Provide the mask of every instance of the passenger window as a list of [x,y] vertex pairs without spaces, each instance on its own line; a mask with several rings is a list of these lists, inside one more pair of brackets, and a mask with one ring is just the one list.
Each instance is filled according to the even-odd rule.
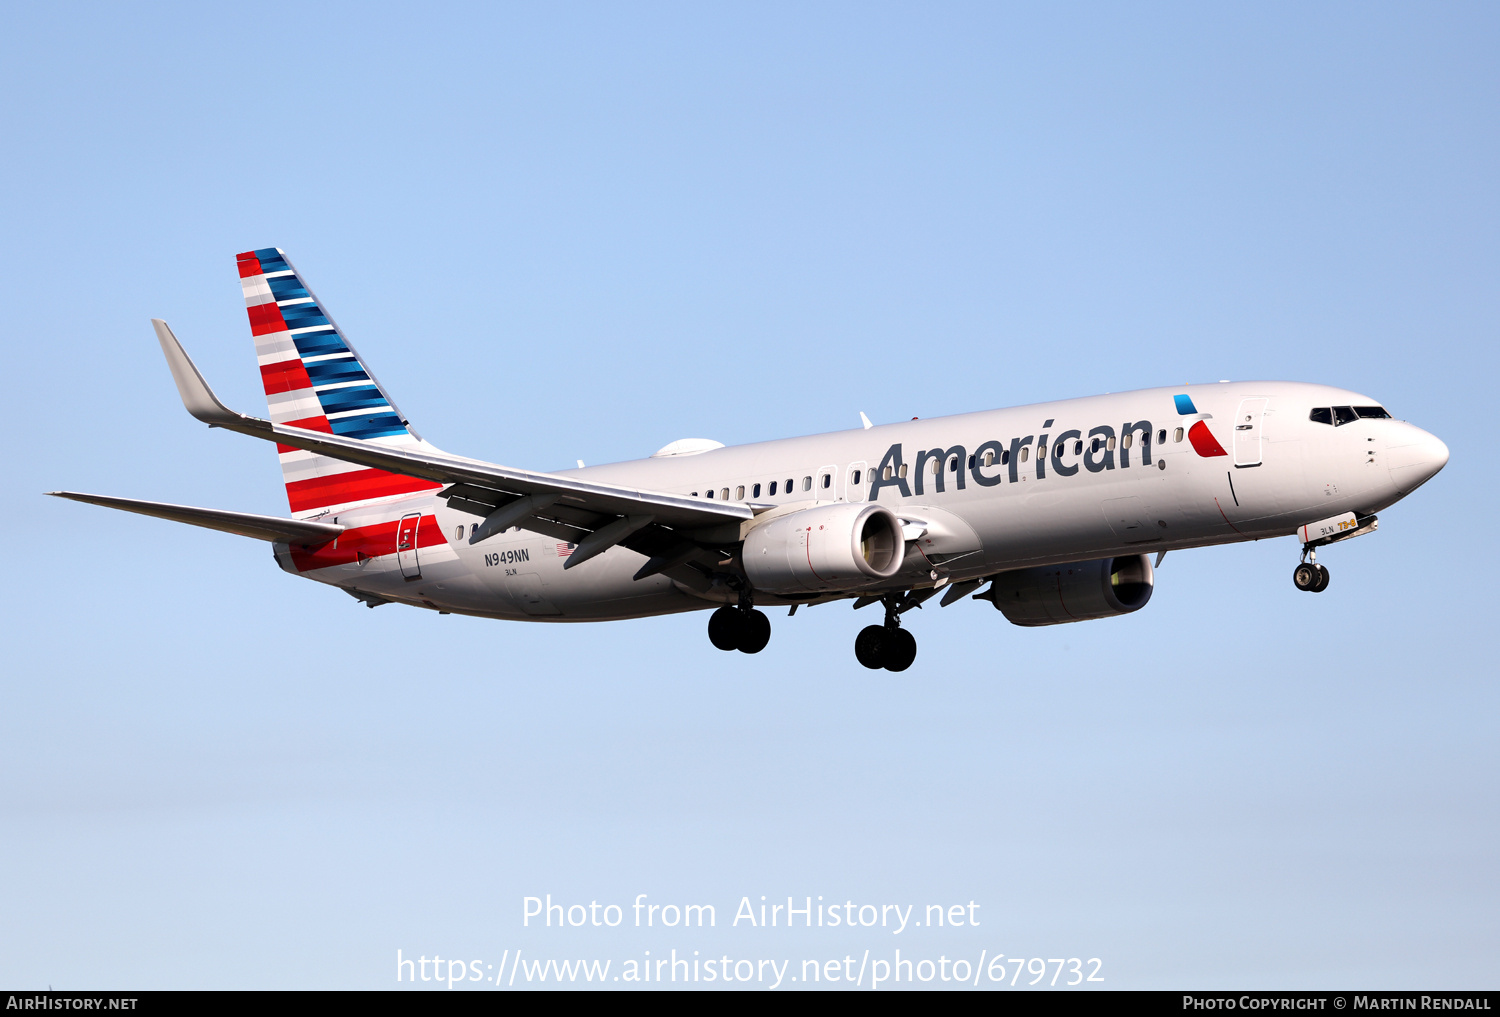
[[1122,439],[1122,446],[1124,449],[1128,449],[1132,447],[1133,439],[1133,432],[1127,432]]
[[1312,422],[1328,425],[1332,425],[1332,412],[1330,408],[1315,408],[1310,411],[1309,418]]
[[729,490],[727,487],[722,489],[720,494],[721,500],[729,500]]
[[736,487],[735,500],[743,500],[745,495],[745,487],[741,485]]
[[1009,465],[1010,459],[1010,454],[1009,450],[1002,450],[1000,457],[1001,465]]
[[956,456],[952,456],[949,462],[949,473],[957,473],[959,469],[959,458]]
[[788,478],[785,483],[783,489],[785,494],[790,495],[794,490],[794,479]]
[[811,476],[805,476],[803,479],[802,489],[805,491],[810,491],[812,486],[812,480]]
[[777,492],[777,482],[775,481],[770,482],[768,492],[769,496],[775,496]]
[[1116,448],[1116,439],[1113,435],[1106,439],[1106,446],[1107,450],[1112,451]]
[[934,476],[938,475],[941,471],[942,464],[941,461],[935,459],[931,461],[931,472]]
[[1019,461],[1023,463],[1028,461],[1030,449],[1029,447],[1022,447],[1020,450]]
[[889,481],[892,479],[893,471],[891,466],[885,466],[882,472],[882,480]]
[[1382,407],[1378,406],[1356,406],[1354,409],[1359,418],[1366,419],[1392,419],[1390,414]]
[[1340,426],[1352,422],[1357,419],[1352,406],[1333,406],[1334,422],[1334,426]]
[[705,497],[709,499],[714,499],[714,491],[710,488],[706,493]]
[[1092,439],[1090,453],[1098,453],[1101,449],[1101,443],[1098,437]]
[[861,482],[862,471],[857,469],[851,472],[851,484],[857,487]]
[[986,451],[984,459],[984,466],[988,467],[994,465],[994,451]]
[[463,538],[465,533],[465,525],[459,525],[455,531],[455,540],[460,542]]
[[974,469],[976,462],[976,456],[971,454],[968,458],[967,464],[969,469]]
[[825,491],[831,488],[832,479],[831,474],[824,473],[826,474],[821,475],[821,486]]
[[1083,442],[1080,440],[1075,442],[1074,455],[1081,455],[1083,451]]
[[700,496],[698,491],[694,491],[690,493],[692,497],[696,497]]
[[1184,430],[1181,426],[1175,429],[1173,439],[1174,442],[1182,442],[1184,435]]
[[1162,429],[1158,432],[1157,441],[1158,444],[1166,444],[1166,430]]

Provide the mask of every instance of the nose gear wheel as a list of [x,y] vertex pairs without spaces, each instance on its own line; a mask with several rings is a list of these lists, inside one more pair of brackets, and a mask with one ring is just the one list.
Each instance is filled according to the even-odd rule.
[[1316,562],[1316,549],[1304,546],[1303,561],[1294,569],[1293,578],[1294,584],[1298,590],[1305,592],[1320,593],[1328,587],[1330,580],[1329,570]]

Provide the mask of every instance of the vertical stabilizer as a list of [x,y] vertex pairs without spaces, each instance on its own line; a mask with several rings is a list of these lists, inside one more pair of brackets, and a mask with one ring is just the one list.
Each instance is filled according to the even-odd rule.
[[[271,420],[275,423],[391,445],[424,444],[279,248],[268,248],[237,254],[237,262]],[[441,488],[432,481],[394,474],[279,445],[280,458],[292,515],[305,518],[370,502]]]

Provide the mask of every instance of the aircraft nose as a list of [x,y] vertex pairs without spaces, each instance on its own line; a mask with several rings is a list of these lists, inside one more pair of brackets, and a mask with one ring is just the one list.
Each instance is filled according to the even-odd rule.
[[1401,434],[1392,437],[1387,446],[1386,460],[1392,480],[1397,488],[1404,494],[1414,490],[1439,472],[1448,462],[1450,453],[1446,444],[1432,434],[1407,424]]

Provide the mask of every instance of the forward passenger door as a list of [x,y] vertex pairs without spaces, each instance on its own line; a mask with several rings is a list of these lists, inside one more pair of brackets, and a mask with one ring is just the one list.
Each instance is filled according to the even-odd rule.
[[1233,445],[1234,465],[1238,468],[1261,466],[1262,454],[1264,416],[1269,399],[1262,397],[1251,397],[1241,401],[1234,420]]

